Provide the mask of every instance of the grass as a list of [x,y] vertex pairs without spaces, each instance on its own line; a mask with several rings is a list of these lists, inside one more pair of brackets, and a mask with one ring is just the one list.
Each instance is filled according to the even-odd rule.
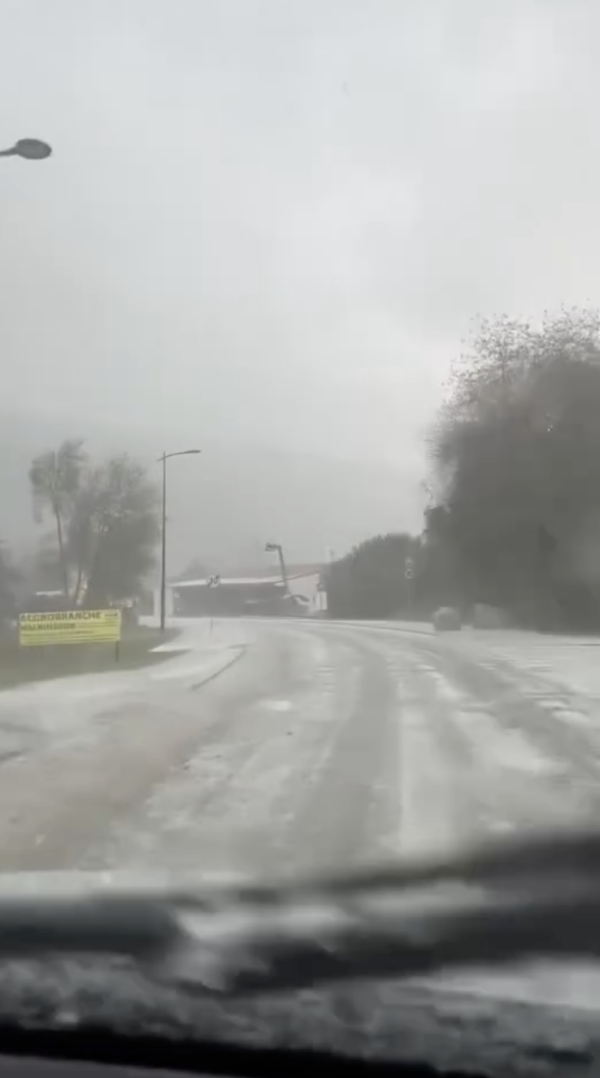
[[128,670],[155,664],[172,656],[172,652],[153,653],[151,649],[174,638],[177,634],[176,629],[161,633],[159,629],[142,626],[123,628],[117,661],[115,644],[82,644],[19,648],[17,630],[11,631],[7,630],[0,633],[0,690],[25,683],[88,673]]

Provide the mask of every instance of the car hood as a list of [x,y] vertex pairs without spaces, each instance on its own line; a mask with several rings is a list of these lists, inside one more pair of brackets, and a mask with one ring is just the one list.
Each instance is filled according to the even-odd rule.
[[[537,964],[504,973],[481,972],[397,981],[346,981],[312,990],[271,992],[245,997],[200,997],[192,984],[172,976],[168,966],[139,963],[132,957],[48,955],[0,960],[0,1025],[77,1032],[90,1026],[123,1036],[145,1034],[264,1048],[320,1049],[346,1056],[384,1060],[421,1060],[446,1068],[477,1070],[491,1074],[520,1074],[535,1069],[550,1073],[581,1074],[600,1066],[600,975],[595,967],[572,963],[560,968]],[[142,888],[147,895],[171,894],[173,890],[230,886],[243,882],[237,876],[215,877],[192,872],[185,878],[162,874],[59,872],[0,876],[0,896],[87,897],[100,891],[116,894]]]
[[122,959],[49,959],[0,962],[0,1027],[68,1033],[75,1039],[87,1029],[119,1036],[148,1036],[249,1048],[322,1051],[348,1058],[395,1062],[420,1061],[440,1068],[506,1076],[535,1072],[565,1075],[597,1073],[600,1066],[600,1026],[597,1015],[588,1008],[529,1002],[478,992],[475,984],[463,989],[435,983],[342,983],[333,987],[223,1000],[196,997],[192,990]]

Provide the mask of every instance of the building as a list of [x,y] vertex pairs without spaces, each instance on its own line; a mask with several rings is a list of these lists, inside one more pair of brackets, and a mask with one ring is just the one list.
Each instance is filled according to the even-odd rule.
[[169,586],[171,601],[168,605],[173,614],[180,617],[225,616],[317,616],[326,609],[326,596],[321,585],[320,567],[311,566],[287,571],[287,591],[281,576],[246,575],[223,577],[211,577],[173,582]]

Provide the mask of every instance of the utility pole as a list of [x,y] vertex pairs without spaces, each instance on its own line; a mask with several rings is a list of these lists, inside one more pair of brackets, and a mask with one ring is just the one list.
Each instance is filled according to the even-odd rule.
[[282,579],[284,586],[285,593],[287,594],[289,590],[287,572],[282,548],[281,544],[271,542],[267,542],[265,546],[265,552],[276,552],[278,555]]
[[163,453],[162,459],[162,510],[161,533],[161,573],[160,596],[160,630],[164,632],[166,624],[166,509],[167,487],[167,471],[166,466],[167,458],[166,453]]
[[160,628],[164,633],[166,626],[166,560],[167,538],[167,461],[173,457],[179,456],[200,454],[201,450],[197,449],[188,449],[188,450],[169,453],[163,452],[162,456],[158,459],[158,463],[162,463],[162,514],[161,543],[161,572],[160,595]]

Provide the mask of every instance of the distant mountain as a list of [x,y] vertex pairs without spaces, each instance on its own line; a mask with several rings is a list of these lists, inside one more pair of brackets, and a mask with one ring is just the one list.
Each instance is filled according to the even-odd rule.
[[273,557],[264,553],[265,540],[282,543],[288,562],[323,562],[329,547],[337,556],[365,537],[390,530],[419,529],[422,513],[421,476],[409,476],[391,467],[294,454],[248,445],[223,444],[190,430],[150,430],[133,420],[127,427],[75,417],[27,411],[0,415],[0,539],[25,552],[32,547],[41,530],[34,524],[27,475],[32,456],[56,445],[65,437],[84,437],[91,454],[99,456],[126,451],[145,462],[160,480],[160,466],[155,462],[163,449],[201,447],[202,456],[177,459],[168,464],[169,569],[178,572],[194,559],[208,566],[211,571],[222,572],[243,565],[269,564]]

